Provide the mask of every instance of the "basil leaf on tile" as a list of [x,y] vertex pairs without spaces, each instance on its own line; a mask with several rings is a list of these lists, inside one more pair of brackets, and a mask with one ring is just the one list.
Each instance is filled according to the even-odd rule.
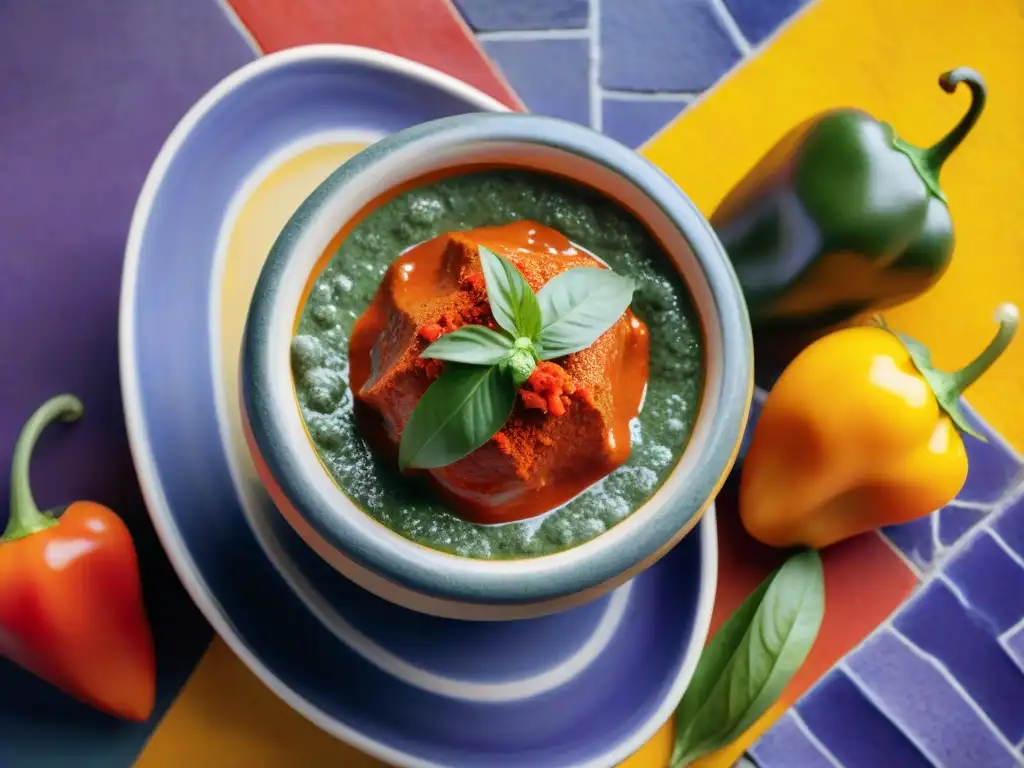
[[484,366],[449,363],[439,378],[428,387],[414,409],[401,435],[398,461],[401,468],[436,468],[450,464],[464,457],[483,445],[500,430],[511,414],[518,392],[505,365]]
[[514,341],[506,335],[481,325],[469,325],[443,335],[424,349],[420,356],[424,358],[428,358],[479,365],[494,365],[508,358],[515,350]]
[[820,557],[815,550],[807,550],[792,556],[757,588],[716,633],[702,653],[692,680],[676,712],[676,739],[671,761],[672,768],[685,765],[699,757],[733,742],[776,702],[811,650],[821,625],[824,613],[824,578]]
[[575,267],[554,277],[540,289],[537,296],[543,323],[537,340],[543,349],[544,359],[549,360],[582,350],[594,343],[602,334],[614,325],[630,305],[635,286],[631,279],[617,274],[608,269],[589,267]]
[[541,314],[536,295],[519,270],[509,261],[483,246],[478,247],[491,312],[499,326],[514,337],[524,337],[534,340],[540,330]]

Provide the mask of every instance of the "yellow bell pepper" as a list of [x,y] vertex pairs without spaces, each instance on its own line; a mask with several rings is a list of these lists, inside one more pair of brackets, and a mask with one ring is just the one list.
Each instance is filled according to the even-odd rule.
[[996,360],[1014,337],[1020,317],[1015,305],[1004,304],[997,310],[998,334],[975,360],[955,373],[935,369],[924,346],[881,325],[855,327],[837,331],[808,346],[788,365],[766,399],[742,468],[739,496],[740,515],[747,531],[760,542],[776,547],[804,546],[821,548],[879,526],[902,523],[924,516],[954,499],[967,479],[967,454],[957,429],[977,437],[961,410],[958,397]]

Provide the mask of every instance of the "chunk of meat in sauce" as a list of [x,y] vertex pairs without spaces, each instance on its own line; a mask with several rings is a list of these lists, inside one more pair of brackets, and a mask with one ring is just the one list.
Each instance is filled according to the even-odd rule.
[[[648,339],[646,327],[628,311],[589,348],[554,361],[541,362],[521,389],[511,418],[491,441],[456,463],[429,471],[430,478],[456,513],[474,522],[493,523],[521,519],[542,513],[564,503],[628,459],[630,444],[629,422],[637,413],[647,377]],[[408,250],[389,268],[372,303],[356,324],[351,343],[351,385],[359,400],[379,415],[382,429],[392,446],[396,446],[404,427],[423,392],[443,369],[443,363],[419,357],[427,345],[446,333],[471,323],[496,327],[488,305],[478,249],[481,244],[513,262],[535,291],[556,275],[577,266],[597,267],[602,264],[553,230],[533,222],[518,222],[508,225],[446,234]]]

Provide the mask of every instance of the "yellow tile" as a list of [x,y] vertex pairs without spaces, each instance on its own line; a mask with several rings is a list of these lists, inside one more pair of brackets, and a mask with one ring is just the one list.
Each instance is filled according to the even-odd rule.
[[[994,331],[992,312],[1000,301],[1012,300],[1024,309],[1024,94],[1024,4],[1019,0],[979,0],[975,2],[937,2],[933,0],[823,0],[794,21],[768,48],[707,95],[646,145],[642,152],[675,179],[704,213],[710,213],[721,198],[780,136],[795,123],[826,108],[853,105],[893,124],[905,139],[928,146],[947,131],[963,113],[969,100],[966,87],[950,97],[935,83],[940,73],[958,66],[973,66],[989,84],[989,104],[974,131],[947,163],[942,178],[956,228],[957,244],[952,267],[931,292],[887,314],[893,325],[931,345],[940,366],[959,367],[981,349]],[[968,400],[1019,449],[1024,449],[1024,339],[1019,339],[985,377],[968,392]]]
[[289,766],[343,766],[347,768],[383,768],[384,764],[366,756],[323,732],[288,707],[257,679],[218,638],[212,644],[172,707],[158,727],[136,763],[137,768],[282,768]]

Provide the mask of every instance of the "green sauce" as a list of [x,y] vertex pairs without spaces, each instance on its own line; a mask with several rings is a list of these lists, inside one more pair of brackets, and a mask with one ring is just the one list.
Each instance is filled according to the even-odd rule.
[[[312,288],[292,346],[292,369],[301,410],[317,451],[343,491],[368,514],[401,535],[436,549],[472,558],[501,559],[541,556],[571,548],[595,537],[630,515],[658,489],[679,459],[692,431],[703,382],[703,350],[698,320],[685,286],[660,247],[633,216],[602,196],[555,177],[525,171],[491,170],[456,176],[409,190],[372,212],[348,235]],[[537,221],[555,229],[604,260],[613,270],[633,278],[637,286],[631,308],[650,328],[651,348],[648,388],[641,413],[633,423],[631,456],[626,463],[555,512],[531,520],[495,526],[474,525],[452,515],[422,480],[403,477],[393,462],[372,453],[355,427],[352,393],[348,389],[348,342],[353,325],[371,301],[388,266],[404,249],[449,231],[504,224],[523,219]]]

